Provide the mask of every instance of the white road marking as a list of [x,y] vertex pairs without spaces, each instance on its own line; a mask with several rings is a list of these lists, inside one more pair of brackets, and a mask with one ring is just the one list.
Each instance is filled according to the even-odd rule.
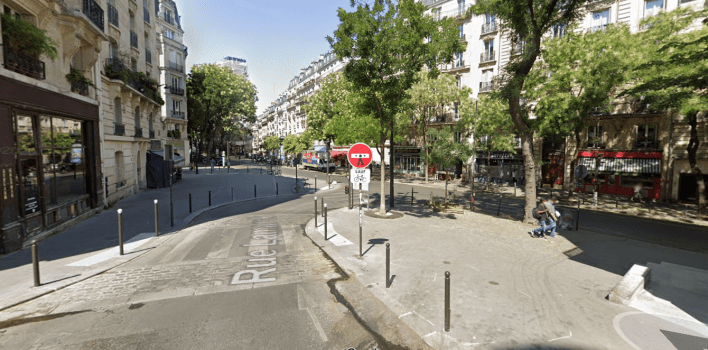
[[[66,265],[66,266],[79,267],[87,267],[120,256],[119,247],[115,247],[100,253],[95,254],[87,258]],[[154,233],[140,233],[126,242],[124,242],[124,253],[128,253],[133,250],[139,247],[155,236]]]
[[434,280],[433,282],[435,282],[437,277],[437,273],[435,273]]
[[437,333],[437,331],[433,331],[435,332],[432,332],[424,336],[423,337],[423,338],[428,337]]
[[493,344],[497,342],[480,342],[478,343],[464,343],[461,345],[468,346],[473,346],[485,344]]
[[424,320],[431,324],[433,326],[435,326],[432,322],[428,320],[424,317],[418,313],[414,311],[411,311],[420,317]]
[[413,313],[409,311],[409,312],[402,314],[398,316],[399,319],[405,316],[412,314]]
[[555,338],[556,339],[547,340],[550,342],[562,339],[568,339],[572,337],[572,331],[570,331],[570,335],[565,337]]
[[533,298],[531,296],[519,290],[517,290],[518,292],[530,298]]
[[[353,243],[335,231],[333,226],[331,222],[327,222],[328,236],[328,241],[337,246],[352,245]],[[324,225],[319,225],[318,230],[324,238]]]
[[467,264],[467,266],[468,266],[476,270],[476,271],[480,271],[478,269],[472,266]]

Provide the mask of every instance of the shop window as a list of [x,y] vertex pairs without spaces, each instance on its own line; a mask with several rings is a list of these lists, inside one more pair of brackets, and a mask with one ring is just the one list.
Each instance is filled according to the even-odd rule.
[[87,179],[86,175],[85,160],[86,149],[83,139],[83,123],[77,120],[65,118],[51,117],[42,117],[51,120],[51,149],[44,149],[43,153],[50,154],[52,158],[60,161],[53,165],[53,170],[55,187],[53,190],[54,195],[50,197],[50,202],[58,204],[74,201],[86,194],[86,183]]
[[16,119],[17,137],[17,141],[20,155],[35,155],[37,150],[36,149],[36,143],[34,131],[33,118],[30,116],[18,115]]
[[637,134],[635,146],[637,148],[645,148],[654,149],[658,148],[657,135],[657,126],[654,124],[643,124],[637,126]]
[[586,141],[586,148],[604,148],[603,133],[603,126],[587,126]]

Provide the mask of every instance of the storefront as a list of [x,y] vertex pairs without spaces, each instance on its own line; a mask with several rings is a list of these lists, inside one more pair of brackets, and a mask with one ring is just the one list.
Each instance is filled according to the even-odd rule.
[[578,164],[587,167],[588,174],[582,181],[582,189],[576,185],[576,191],[593,192],[593,180],[597,163],[599,187],[598,192],[623,196],[635,196],[647,199],[660,199],[661,185],[661,168],[662,152],[610,151],[581,151],[578,155]]
[[515,179],[518,184],[522,184],[524,180],[523,159],[520,153],[515,153],[498,151],[493,152],[489,155],[483,154],[478,154],[475,163],[475,177],[482,181],[487,181],[488,175],[491,182],[503,182],[512,183]]
[[417,176],[423,176],[424,166],[421,157],[421,149],[414,147],[403,147],[397,146],[394,153],[395,159],[395,166],[394,170],[396,174],[401,174]]
[[25,241],[45,230],[53,228],[99,206],[100,182],[100,158],[98,150],[98,105],[72,98],[65,95],[32,86],[0,76],[0,173],[2,184],[0,208],[0,253],[7,253],[21,248]]

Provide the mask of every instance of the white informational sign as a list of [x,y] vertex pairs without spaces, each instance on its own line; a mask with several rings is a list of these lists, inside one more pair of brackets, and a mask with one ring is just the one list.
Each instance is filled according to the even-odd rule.
[[353,188],[356,190],[367,191],[369,191],[369,184],[367,183],[358,183],[360,184],[355,184]]
[[370,169],[366,168],[360,169],[362,168],[352,168],[350,173],[350,177],[351,181],[355,186],[353,187],[358,188],[358,184],[368,184],[370,181]]

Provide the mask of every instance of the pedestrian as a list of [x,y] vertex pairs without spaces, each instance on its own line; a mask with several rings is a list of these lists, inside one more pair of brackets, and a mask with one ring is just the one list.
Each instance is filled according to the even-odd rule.
[[211,172],[213,175],[214,167],[216,162],[214,158],[212,158],[210,162],[211,166]]
[[557,218],[555,208],[553,205],[553,200],[541,200],[537,206],[535,210],[534,216],[540,223],[541,227],[537,228],[530,232],[530,235],[533,237],[545,238],[544,234],[547,230],[551,230],[550,236],[555,238],[555,233]]
[[560,218],[560,213],[556,209],[554,205],[555,199],[551,198],[543,203],[547,210],[547,213],[549,217],[549,220],[551,220],[550,227],[551,230],[550,237],[555,238],[555,234],[556,228]]

